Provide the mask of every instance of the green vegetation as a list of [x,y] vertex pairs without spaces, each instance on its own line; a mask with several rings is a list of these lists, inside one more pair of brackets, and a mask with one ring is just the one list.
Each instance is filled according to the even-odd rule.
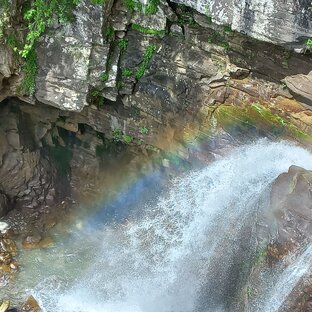
[[[223,35],[219,32],[218,31],[214,31],[208,38],[208,43],[210,43],[218,45],[222,47],[226,50],[228,50],[230,49],[230,45],[229,42],[225,41],[225,39]],[[225,29],[224,31],[226,32]]]
[[17,52],[22,48],[21,44],[17,39],[16,35],[13,33],[9,35],[6,38],[6,43],[15,53],[19,53]]
[[225,25],[223,28],[225,32],[233,32],[232,27],[231,29],[231,25]]
[[149,0],[145,8],[145,12],[144,13],[148,15],[152,15],[157,13],[158,9],[159,0]]
[[0,12],[7,10],[9,7],[9,0],[1,0],[0,5]]
[[133,142],[134,141],[134,137],[130,135],[126,134],[123,133],[121,129],[115,129],[112,131],[113,141],[118,142],[124,143],[125,144],[129,144]]
[[140,134],[147,135],[149,132],[148,128],[144,127],[141,127],[139,130]]
[[268,253],[268,248],[267,244],[263,244],[260,246],[258,246],[255,254],[254,263],[255,266],[259,266],[261,264],[267,259]]
[[209,5],[207,4],[205,8],[205,15],[207,16],[207,20],[208,24],[212,24],[212,19]]
[[248,131],[253,132],[261,130],[262,133],[269,133],[278,136],[290,136],[301,141],[311,142],[312,138],[286,119],[273,112],[259,103],[254,103],[244,107],[240,107],[229,105],[221,105],[216,108],[214,115],[221,126],[227,131],[242,132],[246,133]]
[[31,3],[31,8],[26,11],[24,15],[24,19],[27,23],[28,31],[25,44],[23,48],[20,52],[20,54],[23,58],[27,58],[28,55],[41,35],[45,32],[46,28],[52,24],[55,15],[62,24],[66,23],[72,20],[73,17],[72,12],[75,7],[79,2],[79,0],[36,0]]
[[133,136],[132,136],[125,134],[122,136],[122,139],[125,144],[129,144],[133,142],[134,139]]
[[223,42],[219,45],[222,47],[227,51],[230,50],[230,44],[227,42]]
[[104,97],[103,96],[99,96],[97,99],[97,103],[96,104],[98,108],[100,108],[104,107],[105,101],[104,102]]
[[100,80],[103,82],[107,82],[109,79],[109,73],[105,72],[103,72],[100,77]]
[[[24,75],[24,79],[21,86],[21,91],[30,96],[34,94],[35,90],[35,79],[37,71],[37,67],[35,47],[37,41],[47,28],[52,25],[54,19],[57,18],[60,23],[64,24],[71,21],[73,17],[73,10],[80,0],[35,0],[29,5],[28,1],[23,7],[23,17],[27,25],[27,30],[28,30],[24,44],[18,42],[17,38],[12,33],[7,39],[7,44],[24,59],[25,63],[23,67]],[[1,24],[0,26],[0,33],[1,31]]]
[[309,38],[306,43],[307,48],[310,50],[312,50],[312,38]]
[[37,72],[37,63],[36,59],[35,46],[33,46],[31,50],[28,52],[24,66],[23,65],[24,78],[21,84],[21,89],[23,93],[29,96],[30,96],[34,95],[35,91],[35,85],[36,87],[35,79]]
[[109,41],[113,41],[115,37],[115,33],[113,28],[114,27],[111,26],[107,27],[107,28],[105,32],[106,41],[111,42]]
[[[193,14],[193,10],[186,6],[182,4],[180,4],[177,9],[178,15],[178,25],[183,26],[187,24],[190,25],[196,25]],[[208,9],[209,11],[209,8]]]
[[144,27],[138,24],[132,24],[132,29],[140,32],[146,34],[158,36],[162,36],[166,35],[166,31],[164,30],[160,30],[149,28]]
[[137,11],[142,11],[142,3],[140,1],[132,0],[125,0],[123,1],[124,5],[128,8],[128,10],[132,12]]
[[96,89],[95,89],[91,92],[91,96],[96,97],[100,95],[100,91]]
[[124,4],[128,9],[129,11],[133,12],[138,11],[143,13],[147,15],[151,15],[156,14],[158,10],[159,0],[150,0],[146,3],[148,4],[143,4],[138,0],[124,0]]
[[208,24],[212,24],[212,19],[209,5],[206,5],[205,10],[205,15],[207,16],[207,20]]
[[7,0],[1,0],[0,3],[0,39],[2,38],[4,34],[4,30],[6,26],[6,25],[9,21],[9,13],[8,15],[9,7],[9,1]]
[[122,89],[124,85],[122,81],[120,80],[119,79],[116,83],[117,90],[118,90]]
[[91,3],[94,5],[104,5],[106,1],[107,0],[91,0]]
[[91,94],[92,98],[92,103],[98,107],[98,108],[102,108],[104,106],[105,102],[104,103],[104,98],[101,93],[102,92],[96,89],[95,89],[93,90],[92,90],[90,94]]
[[119,129],[116,129],[112,130],[113,141],[114,140],[116,142],[121,142],[122,140],[122,136],[123,134],[121,130]]
[[249,286],[247,286],[246,291],[246,293],[249,299],[253,298],[257,295],[257,291],[253,288]]
[[132,70],[128,68],[124,68],[122,71],[122,77],[131,77],[133,75],[133,71]]
[[135,76],[138,80],[144,76],[145,72],[146,69],[149,63],[153,56],[154,52],[156,49],[156,45],[152,45],[154,44],[148,46],[144,55],[143,60],[137,71]]
[[128,44],[128,40],[126,39],[119,39],[118,42],[118,46],[121,51],[122,49],[122,51],[127,49]]

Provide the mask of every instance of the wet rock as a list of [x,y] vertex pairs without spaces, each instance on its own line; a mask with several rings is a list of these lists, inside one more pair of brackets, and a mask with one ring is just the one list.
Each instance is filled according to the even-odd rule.
[[9,229],[10,228],[8,224],[9,223],[4,222],[0,222],[0,233],[2,234],[6,233]]
[[52,238],[51,237],[41,238],[43,237],[39,234],[33,234],[35,235],[30,235],[25,238],[22,243],[23,248],[26,249],[48,248],[52,247],[54,246],[54,242]]
[[21,311],[26,312],[40,312],[42,311],[38,303],[34,297],[33,296],[29,296],[26,301],[21,308]]
[[294,251],[297,247],[295,243],[291,241],[286,241],[288,242],[281,243],[275,242],[277,243],[270,243],[267,248],[266,253],[266,257],[270,266],[272,266],[277,263],[283,259],[293,251]]
[[39,244],[39,247],[42,248],[50,248],[55,246],[54,240],[50,237],[45,237],[47,238],[42,239]]
[[8,309],[10,305],[10,301],[9,300],[5,300],[1,303],[0,308],[0,312],[4,312],[8,311]]
[[34,235],[30,235],[25,238],[22,243],[23,248],[26,249],[32,249],[39,248],[39,244],[42,238],[40,234],[36,234]]
[[7,252],[11,254],[12,256],[16,256],[17,254],[17,248],[15,243],[12,239],[6,238],[0,238],[0,251],[3,252]]
[[11,263],[12,257],[10,253],[6,252],[1,252],[0,255],[0,265],[9,265]]
[[0,271],[7,273],[10,273],[18,269],[18,265],[14,258],[17,254],[17,250],[15,242],[13,240],[6,237],[0,237]]
[[299,242],[306,240],[312,241],[312,200],[311,196],[312,192],[312,172],[296,166],[291,166],[288,172],[280,175],[273,184],[271,194],[271,204],[270,208],[277,222],[278,240],[281,243],[293,240]]

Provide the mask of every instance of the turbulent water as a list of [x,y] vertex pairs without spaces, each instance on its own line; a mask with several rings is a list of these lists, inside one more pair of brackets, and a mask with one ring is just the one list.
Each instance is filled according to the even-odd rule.
[[227,156],[201,169],[172,180],[168,185],[168,190],[151,203],[140,204],[139,213],[118,222],[101,224],[104,220],[84,220],[81,224],[82,230],[73,229],[73,233],[66,240],[63,238],[55,249],[49,252],[38,251],[35,267],[36,277],[42,280],[37,286],[32,285],[30,290],[38,299],[44,311],[85,312],[199,312],[234,311],[233,302],[238,287],[248,269],[248,262],[253,242],[253,226],[262,193],[279,174],[288,170],[289,166],[295,164],[312,170],[312,155],[303,149],[284,142],[274,143],[265,140],[249,145],[240,147]]
[[280,276],[267,302],[262,310],[263,312],[267,311],[274,312],[278,312],[287,298],[287,297],[298,283],[303,276],[309,272],[312,268],[312,245],[310,245],[304,251],[293,264],[292,264],[287,268],[284,271]]

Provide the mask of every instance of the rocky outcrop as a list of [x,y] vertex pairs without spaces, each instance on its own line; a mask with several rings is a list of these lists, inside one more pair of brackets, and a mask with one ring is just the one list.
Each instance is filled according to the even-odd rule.
[[295,94],[298,98],[307,103],[311,105],[312,105],[312,71],[307,75],[300,74],[296,75],[287,77],[284,80],[287,86],[291,92]]
[[39,305],[35,298],[33,296],[29,296],[26,301],[21,308],[21,311],[28,312],[42,312],[42,310]]
[[[35,97],[38,101],[68,111],[80,111],[91,104],[101,105],[105,102],[123,103],[125,107],[134,107],[160,120],[159,105],[168,110],[175,111],[191,103],[210,97],[211,82],[225,82],[231,78],[240,78],[255,77],[280,83],[283,78],[298,74],[308,74],[312,69],[310,57],[301,55],[296,55],[286,50],[254,40],[233,30],[236,29],[250,35],[264,40],[270,38],[273,43],[292,42],[294,38],[282,37],[287,35],[303,37],[308,28],[311,12],[307,9],[308,3],[294,4],[292,8],[287,3],[277,5],[276,1],[253,2],[249,5],[244,2],[225,1],[221,2],[184,2],[191,7],[178,6],[173,3],[160,2],[154,14],[145,14],[139,10],[132,11],[120,0],[107,2],[104,6],[92,4],[89,0],[84,0],[75,8],[73,23],[62,25],[55,20],[53,24],[39,40],[36,51],[38,71],[36,77]],[[26,96],[20,87],[23,76],[21,68],[22,61],[5,42],[9,40],[4,37],[0,52],[0,80],[2,89],[0,100],[8,96],[17,96],[34,104],[34,98]],[[262,28],[242,26],[244,17],[248,20],[253,13],[258,16],[255,20]],[[298,26],[294,32],[287,31],[288,20]],[[21,41],[23,37],[20,33],[15,34],[8,28],[7,38],[15,35]],[[211,23],[209,11],[215,22],[228,25],[226,27]],[[20,20],[17,8],[12,19]],[[155,46],[153,52],[144,60],[149,49]],[[282,26],[273,22],[282,21]],[[270,24],[273,31],[267,30]],[[224,97],[222,91],[218,96]],[[227,27],[232,23],[233,28]],[[260,34],[267,37],[263,39]]]
[[308,0],[300,1],[286,1],[282,2],[278,0],[250,0],[246,1],[236,0],[218,0],[206,1],[184,0],[175,0],[172,2],[182,3],[212,18],[212,21],[224,25],[231,25],[232,29],[246,34],[249,36],[257,39],[279,44],[284,44],[292,46],[301,45],[311,36],[312,18],[312,13],[309,9],[312,3]]
[[272,187],[271,198],[271,210],[276,219],[277,223],[278,239],[280,243],[288,241],[296,242],[300,242],[305,240],[312,241],[312,202],[311,198],[312,186],[312,172],[296,166],[290,166],[288,173],[283,173],[277,178]]
[[[37,51],[38,59],[38,72],[36,80],[36,91],[35,96],[40,102],[54,106],[64,110],[68,110],[81,111],[87,104],[87,96],[89,85],[95,79],[100,81],[100,75],[104,70],[104,65],[106,61],[108,53],[108,46],[103,45],[102,28],[103,19],[101,7],[81,1],[76,9],[74,22],[64,27],[56,26],[52,33],[43,37]],[[101,64],[102,66],[100,73],[96,70]]]

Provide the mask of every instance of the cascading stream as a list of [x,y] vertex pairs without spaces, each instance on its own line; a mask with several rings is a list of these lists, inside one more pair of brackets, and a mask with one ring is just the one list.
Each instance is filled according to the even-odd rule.
[[284,303],[288,296],[294,288],[299,282],[301,278],[311,270],[312,270],[312,245],[310,244],[296,260],[290,265],[284,271],[279,277],[273,290],[272,288],[266,304],[261,308],[260,312],[268,312],[266,311],[274,312],[278,312],[282,308]]
[[[227,156],[201,169],[172,180],[168,185],[168,191],[161,195],[155,203],[143,205],[140,209],[141,213],[121,222],[94,227],[94,231],[77,231],[72,237],[48,254],[41,255],[41,265],[37,266],[37,274],[44,280],[31,290],[46,312],[58,311],[69,312],[165,312],[234,311],[230,306],[240,276],[244,265],[249,259],[252,246],[252,233],[259,200],[263,192],[279,174],[286,171],[293,164],[312,170],[312,156],[308,151],[286,142],[274,143],[262,139],[256,143],[240,147]],[[58,272],[53,266],[60,265],[59,254],[63,254],[61,266],[65,272]],[[83,227],[90,229],[86,222]],[[47,265],[42,267],[44,260]]]

